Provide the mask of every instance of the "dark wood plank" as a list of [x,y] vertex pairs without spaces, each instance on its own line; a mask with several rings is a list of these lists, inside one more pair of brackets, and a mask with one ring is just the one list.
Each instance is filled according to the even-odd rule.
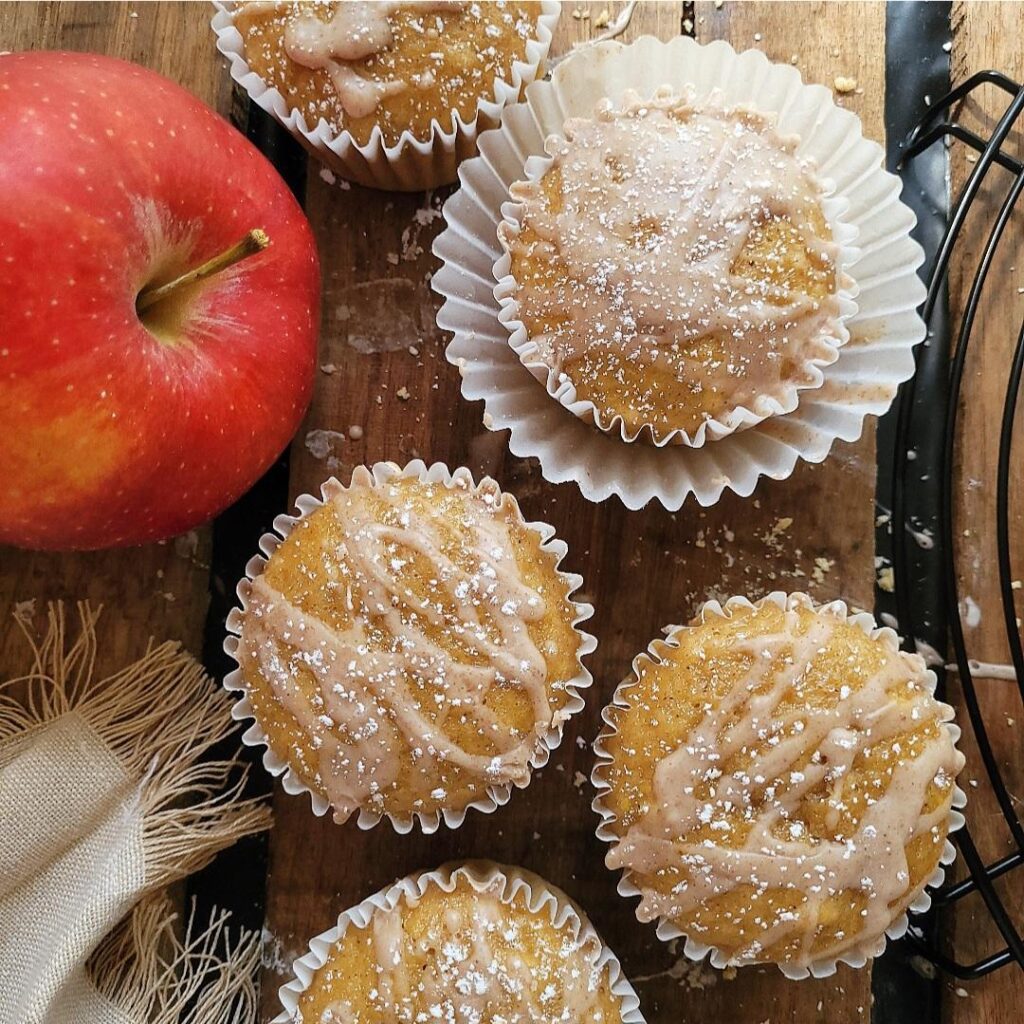
[[[526,865],[579,898],[636,983],[651,1022],[799,1020],[866,1021],[869,974],[846,971],[823,983],[787,983],[773,969],[718,973],[681,959],[681,950],[657,941],[653,928],[637,925],[631,905],[615,894],[615,877],[603,867],[603,846],[595,840],[589,784],[579,784],[592,765],[588,745],[598,730],[600,710],[633,657],[667,622],[683,620],[707,597],[740,593],[756,596],[775,588],[807,589],[824,599],[840,595],[869,607],[872,593],[874,448],[871,439],[838,449],[824,467],[803,467],[784,484],[764,484],[749,501],[730,495],[710,511],[689,506],[674,514],[655,506],[633,514],[613,500],[593,506],[572,485],[550,486],[531,463],[508,455],[505,436],[488,432],[481,424],[481,406],[460,399],[457,373],[444,360],[445,337],[434,326],[435,303],[429,291],[430,242],[442,224],[436,212],[443,196],[384,195],[325,182],[314,166],[310,174],[308,210],[320,242],[325,274],[321,375],[310,415],[292,450],[292,493],[313,492],[331,472],[346,480],[354,465],[386,458],[401,462],[417,456],[491,474],[520,498],[527,516],[552,522],[569,545],[568,567],[581,572],[598,612],[592,626],[601,643],[590,665],[596,679],[587,710],[574,721],[552,763],[496,815],[472,814],[459,831],[396,837],[386,825],[368,833],[311,817],[307,801],[277,793],[267,908],[273,961],[265,976],[264,1013],[277,1012],[276,990],[295,955],[344,908],[398,876],[457,857],[483,856]],[[844,4],[834,18],[857,60],[847,70],[873,84],[871,99],[854,98],[876,136],[881,135],[882,8]],[[770,21],[787,61],[792,51],[808,61],[807,78],[829,80],[815,43],[802,39],[805,17],[783,5]],[[622,4],[565,4],[556,53],[594,33],[603,10],[613,17]],[[683,4],[640,4],[625,41],[649,31],[666,38],[683,28]],[[698,4],[697,35],[727,34],[739,47],[756,43],[710,4]],[[863,496],[836,505],[836,494]]]
[[[884,143],[885,16],[883,3],[760,4],[699,2],[695,4],[695,34],[700,42],[726,38],[737,50],[759,48],[775,61],[796,65],[804,79],[835,89],[836,102],[861,116],[866,134]],[[793,542],[821,548],[821,556],[836,564],[816,590],[822,595],[838,596],[868,609],[872,605],[875,462],[874,423],[870,422],[861,440],[853,445],[839,444],[820,468],[801,466],[790,480],[759,490],[770,517],[771,507],[799,509],[790,532]],[[833,978],[793,985],[769,971],[755,978],[713,990],[709,999],[714,1014],[737,1020],[867,1021],[870,1013],[870,971],[841,968]],[[828,31],[808,31],[808,23],[817,20],[828,24]],[[734,1002],[743,1006],[736,1018],[729,1017]],[[858,495],[854,500],[837,500],[842,496]]]
[[[1018,205],[992,268],[974,330],[960,408],[960,429],[955,478],[958,579],[966,643],[970,657],[993,663],[1005,663],[1009,658],[1000,604],[995,532],[997,444],[1009,363],[1024,314],[1024,267],[1020,259],[1024,212]],[[1024,81],[1024,58],[1020,46],[1024,8],[1014,3],[960,3],[953,5],[953,84],[984,68],[998,68],[1018,81]],[[1016,687],[1011,680],[980,677],[976,682],[993,749],[1019,816],[1024,775],[1024,710]],[[944,979],[944,1019],[955,1024],[993,1024],[1018,1018],[1024,995],[1024,972],[1012,965],[974,984]],[[950,692],[964,723],[969,826],[982,855],[989,861],[1005,856],[1014,847],[990,788],[964,710],[955,674],[950,676]],[[989,175],[966,224],[950,271],[954,325],[959,322],[978,260],[1012,176],[997,167]],[[960,961],[969,962],[1003,947],[981,899],[975,895],[960,902],[946,919],[949,945]],[[1015,452],[1011,464],[1011,558],[1018,578],[1024,578],[1024,419],[1024,407],[1017,407]],[[1006,94],[987,87],[959,109],[958,116],[967,125],[987,137],[1008,101]],[[1024,880],[1019,869],[996,884],[1019,929],[1024,928]],[[957,145],[953,151],[953,190],[958,191],[975,164],[965,148]],[[1020,159],[1024,152],[1020,129],[1008,141],[1005,150]],[[1024,591],[1018,591],[1017,616],[1024,614]]]

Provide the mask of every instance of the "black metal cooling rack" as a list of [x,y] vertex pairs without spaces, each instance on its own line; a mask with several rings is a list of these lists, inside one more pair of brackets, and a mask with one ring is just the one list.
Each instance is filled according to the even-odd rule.
[[[941,652],[950,649],[958,671],[967,726],[973,731],[980,757],[1004,822],[1012,853],[987,863],[975,845],[968,825],[952,837],[969,876],[935,890],[932,902],[937,911],[969,898],[982,900],[992,920],[994,951],[968,964],[943,951],[930,924],[913,925],[906,941],[933,963],[957,978],[975,979],[1012,964],[1024,969],[1024,945],[1020,925],[993,882],[1024,864],[1024,827],[999,767],[984,714],[961,620],[954,538],[959,525],[954,514],[954,461],[958,432],[961,391],[966,371],[987,340],[974,332],[982,296],[1002,286],[989,275],[1000,247],[1022,244],[1008,228],[1024,188],[1024,164],[1005,150],[1009,137],[1024,128],[1024,87],[996,70],[976,73],[933,103],[906,138],[897,165],[909,189],[916,186],[915,163],[940,155],[945,175],[949,149],[962,144],[974,151],[972,171],[944,217],[945,227],[934,248],[923,315],[929,330],[927,342],[917,350],[917,373],[903,387],[888,427],[879,437],[892,440],[891,459],[880,460],[881,469],[890,473],[887,490],[891,503],[891,524],[880,537],[879,551],[891,557],[894,586],[892,596],[880,595],[879,607],[889,605],[910,648],[914,638],[927,641]],[[1007,376],[998,447],[995,523],[971,523],[972,530],[995,530],[1003,621],[1017,687],[1024,702],[1024,654],[1015,606],[1010,548],[1010,476],[1014,421],[1024,368],[1024,326],[1022,322]],[[950,262],[969,212],[984,186],[1002,197],[974,269],[958,324],[949,323],[947,297]],[[978,89],[989,85],[1007,94],[1008,102],[987,139],[959,122],[957,116]],[[913,540],[924,535],[932,542],[923,548]],[[1024,885],[1023,870],[1014,878],[1014,885]]]

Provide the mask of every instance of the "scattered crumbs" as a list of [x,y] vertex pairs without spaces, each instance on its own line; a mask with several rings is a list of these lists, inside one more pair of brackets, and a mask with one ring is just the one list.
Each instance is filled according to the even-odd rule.
[[349,439],[356,441],[362,439],[364,435],[363,428],[357,424],[349,425],[348,432]]
[[186,532],[175,537],[173,541],[173,547],[175,554],[179,557],[189,561],[194,561],[198,553],[199,541],[199,535],[197,531],[193,529]]
[[582,736],[576,736],[576,744],[579,749],[585,749],[587,745],[586,739]]
[[973,598],[969,595],[960,600],[960,613],[967,628],[975,628],[980,624],[982,617],[981,608]]
[[337,179],[333,172],[328,167],[321,167],[319,171],[319,177],[329,185],[333,185],[337,183]]
[[1024,584],[1019,578],[1015,580],[1011,581],[1011,590],[1020,590]]
[[597,28],[605,28],[609,26],[610,22],[610,13],[607,8],[603,8],[594,21],[594,26]]
[[263,968],[279,975],[289,975],[292,971],[294,960],[298,958],[299,954],[286,951],[281,938],[275,935],[268,929],[264,927],[261,932],[261,950],[260,961]]
[[411,396],[408,390],[404,385],[396,391],[396,396],[399,400],[404,401],[408,401]]
[[577,790],[581,790],[587,781],[587,777],[580,771],[574,772],[573,784]]
[[835,559],[830,559],[826,557],[816,557],[812,575],[813,580],[818,583],[823,583],[825,578],[826,574],[830,572],[835,563]]
[[957,996],[961,998],[966,998],[969,994],[965,988],[961,987],[957,987],[954,991]]
[[758,43],[762,41],[763,36],[760,32],[756,32],[753,37],[754,41]]
[[724,0],[714,0],[714,6],[716,10],[720,10],[724,4]]
[[316,429],[307,432],[304,443],[307,450],[315,459],[326,460],[327,468],[336,469],[340,464],[334,453],[336,442],[344,442],[345,436],[341,432],[330,430]]
[[876,581],[879,589],[888,593],[893,593],[895,589],[894,569],[891,566],[880,569],[877,573]]
[[335,363],[324,363],[320,365],[320,371],[327,375],[331,375],[337,372],[339,368]]
[[858,83],[856,78],[848,76],[836,75],[833,81],[834,88],[837,93],[844,94],[852,93],[857,89]]
[[909,963],[913,970],[921,976],[932,981],[936,976],[936,969],[935,965],[924,957],[919,955],[910,956]]
[[[720,974],[709,966],[706,961],[695,961],[680,953],[677,938],[669,942],[669,954],[677,959],[666,969],[652,974],[638,976],[632,979],[635,984],[666,978],[674,980],[682,987],[697,991],[712,987],[718,982]],[[732,974],[735,976],[735,967]]]

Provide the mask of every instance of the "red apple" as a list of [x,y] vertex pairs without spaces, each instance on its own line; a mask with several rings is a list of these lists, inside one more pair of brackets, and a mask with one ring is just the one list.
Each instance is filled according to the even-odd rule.
[[[303,212],[271,165],[241,134],[185,90],[151,71],[118,60],[87,54],[35,52],[0,56],[0,542],[38,548],[81,549],[140,543],[174,535],[208,520],[244,492],[273,461],[295,432],[310,398],[315,367],[320,283],[316,246]],[[181,287],[140,314],[138,296],[229,249],[253,229],[263,229],[270,246],[198,282]]]

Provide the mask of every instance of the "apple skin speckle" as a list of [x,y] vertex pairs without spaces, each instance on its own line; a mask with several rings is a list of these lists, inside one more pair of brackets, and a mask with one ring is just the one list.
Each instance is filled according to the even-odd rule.
[[[6,189],[0,209],[0,323],[19,325],[3,338],[4,401],[0,406],[0,542],[41,549],[85,549],[141,543],[176,535],[210,519],[244,492],[266,469],[296,431],[313,389],[319,321],[320,272],[313,235],[302,211],[272,166],[230,124],[176,84],[134,64],[90,54],[29,52],[7,55],[0,62],[0,174]],[[135,298],[153,280],[167,281],[230,247],[248,230],[259,227],[270,236],[271,246],[196,287],[159,329],[140,321]]]

